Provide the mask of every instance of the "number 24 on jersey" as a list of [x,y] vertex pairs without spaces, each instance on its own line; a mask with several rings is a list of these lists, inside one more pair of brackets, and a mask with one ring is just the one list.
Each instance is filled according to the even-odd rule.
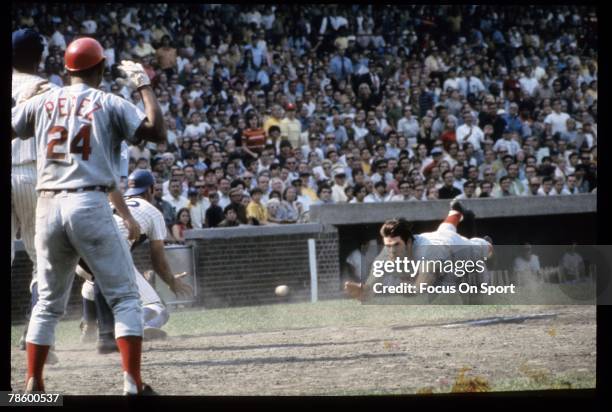
[[[53,126],[48,133],[49,140],[47,146],[47,159],[56,160],[67,160],[66,146],[68,139],[68,130],[62,126]],[[91,153],[90,139],[91,125],[85,123],[70,141],[70,149],[69,153],[74,154],[81,154],[84,161],[88,160]]]

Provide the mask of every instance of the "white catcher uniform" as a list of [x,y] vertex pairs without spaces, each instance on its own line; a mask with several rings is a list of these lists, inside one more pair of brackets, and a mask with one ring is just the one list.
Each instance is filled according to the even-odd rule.
[[[135,197],[126,200],[126,204],[130,209],[131,214],[141,227],[141,234],[145,234],[150,241],[158,240],[162,241],[165,239],[167,230],[163,216],[159,210],[144,199]],[[160,328],[167,323],[169,316],[168,310],[155,290],[134,265],[134,269],[136,276],[136,281],[142,303],[144,328]],[[85,299],[94,300],[94,295],[93,282],[87,279],[83,284],[82,291],[82,295]],[[121,232],[130,248],[135,241],[128,240],[128,231],[122,219],[115,215],[115,219]]]
[[35,136],[38,156],[37,163],[37,189],[39,196],[36,212],[36,228],[35,243],[37,258],[39,300],[33,309],[26,341],[41,345],[53,345],[56,325],[65,310],[78,260],[80,255],[95,274],[102,292],[113,311],[115,319],[115,337],[143,335],[142,313],[131,255],[113,216],[106,192],[116,187],[115,168],[119,158],[121,140],[133,141],[135,133],[146,116],[141,110],[126,100],[83,84],[74,84],[34,97],[12,109],[12,126],[18,136]]
[[[36,184],[36,147],[34,138],[24,140],[18,139],[12,140],[11,203],[11,263],[14,259],[15,254],[14,245],[18,229],[25,249],[33,264],[32,280],[35,281],[36,275],[36,255],[34,242],[35,230],[35,213],[37,197],[35,188]],[[12,77],[12,98],[15,104],[27,96],[32,96],[38,86],[44,84],[53,89],[57,87],[44,78],[34,75],[13,70]]]

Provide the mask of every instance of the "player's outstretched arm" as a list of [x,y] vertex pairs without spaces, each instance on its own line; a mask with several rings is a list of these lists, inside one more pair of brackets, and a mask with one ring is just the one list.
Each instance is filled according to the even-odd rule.
[[169,287],[176,296],[183,295],[187,296],[191,295],[193,291],[191,286],[183,282],[179,279],[180,276],[176,276],[172,273],[166,258],[163,240],[150,240],[150,252],[153,269]]
[[144,121],[136,132],[136,136],[140,139],[150,141],[157,143],[162,143],[167,141],[167,136],[165,123],[163,118],[163,114],[159,105],[153,89],[149,86],[146,86],[139,89],[142,98],[147,119]]
[[128,240],[137,240],[139,237],[141,232],[140,227],[138,223],[131,214],[130,210],[126,204],[122,194],[120,191],[115,189],[115,190],[109,193],[109,199],[113,205],[119,215],[124,221],[125,225],[129,233]]
[[126,60],[123,60],[119,68],[127,77],[127,81],[130,87],[139,91],[142,97],[145,113],[147,117],[136,131],[135,136],[136,138],[157,143],[166,142],[167,138],[166,129],[162,112],[152,88],[149,78],[141,64]]

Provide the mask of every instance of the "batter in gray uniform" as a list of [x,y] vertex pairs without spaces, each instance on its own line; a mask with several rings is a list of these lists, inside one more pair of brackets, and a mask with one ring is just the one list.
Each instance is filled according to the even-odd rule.
[[[55,327],[64,313],[79,257],[91,268],[107,301],[112,308],[115,319],[115,332],[124,370],[124,394],[138,394],[152,390],[141,381],[140,368],[143,327],[141,309],[131,255],[115,221],[107,197],[107,192],[113,192],[117,185],[114,172],[119,157],[122,138],[134,143],[144,140],[163,143],[166,135],[161,111],[142,65],[124,61],[120,67],[127,75],[129,81],[141,94],[146,114],[126,100],[98,89],[104,70],[104,56],[102,46],[93,38],[78,38],[66,48],[65,65],[70,74],[70,85],[30,99],[12,109],[13,138],[35,136],[38,156],[37,162],[38,192],[35,245],[37,257],[39,299],[32,313],[26,340],[27,362],[26,391],[44,390],[43,367],[49,348],[54,342]],[[135,237],[139,234],[138,225],[123,201],[113,201],[119,214]]]

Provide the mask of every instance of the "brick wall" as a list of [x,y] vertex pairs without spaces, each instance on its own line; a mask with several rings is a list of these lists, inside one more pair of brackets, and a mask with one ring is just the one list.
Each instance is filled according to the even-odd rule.
[[[273,228],[246,228],[210,229],[194,233],[189,241],[194,247],[198,285],[198,299],[196,304],[208,307],[220,307],[306,301],[310,301],[310,275],[307,239],[314,238],[316,242],[319,299],[326,299],[340,296],[338,237],[337,230],[319,225],[293,225]],[[12,270],[12,305],[11,314],[13,323],[22,323],[28,310],[30,300],[29,285],[32,265],[25,251],[18,248]],[[74,319],[81,317],[81,279],[76,276],[71,292],[65,318]],[[148,244],[145,243],[132,252],[135,264],[141,272],[152,269]],[[287,298],[279,298],[274,293],[275,286],[287,284],[292,291]]]
[[[29,289],[32,269],[32,263],[24,249],[19,246],[16,250],[15,258],[12,265],[11,278],[12,285],[11,290],[11,315],[12,323],[21,323],[25,321],[29,308],[31,296]],[[65,318],[72,319],[80,318],[82,309],[81,288],[83,281],[80,277],[75,276],[72,287],[66,312]],[[135,250],[133,254],[136,266],[141,270],[151,269],[148,247],[144,245]]]

